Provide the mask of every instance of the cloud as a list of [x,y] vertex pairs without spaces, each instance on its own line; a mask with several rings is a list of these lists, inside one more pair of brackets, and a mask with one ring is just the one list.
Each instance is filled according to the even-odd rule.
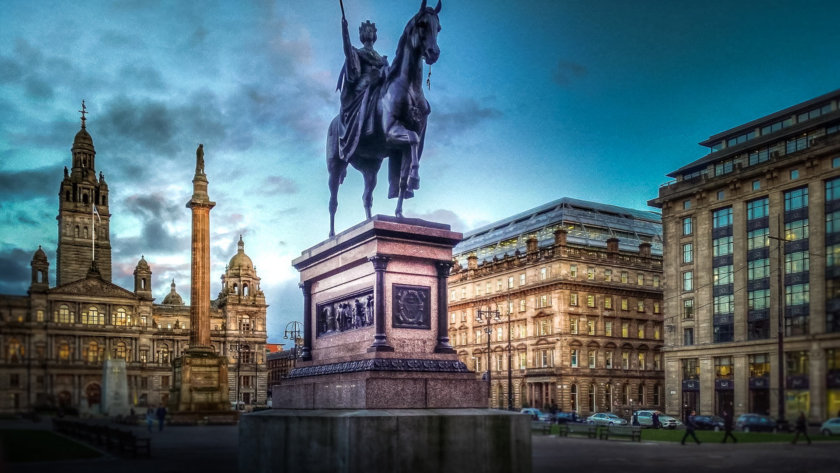
[[59,170],[53,166],[41,168],[17,171],[0,171],[0,198],[5,199],[24,200],[32,198],[41,198],[47,195],[57,193],[61,175]]
[[501,117],[503,113],[498,109],[490,105],[480,103],[474,98],[461,98],[441,102],[433,111],[428,126],[435,129],[435,134],[442,144],[449,144],[456,137],[468,130],[474,128],[487,121]]
[[586,67],[580,64],[569,61],[560,60],[552,74],[552,78],[555,83],[561,86],[568,86],[575,80],[585,76],[588,72]]
[[173,220],[173,215],[179,215],[182,211],[182,205],[166,199],[162,194],[135,194],[125,199],[120,208],[120,212],[136,217],[141,226],[140,236],[118,237],[112,239],[112,247],[119,256],[119,260],[137,258],[142,254],[153,255],[180,253],[188,249],[191,236],[187,234],[174,232],[167,224]]
[[299,187],[294,180],[281,176],[267,176],[264,181],[264,192],[268,194],[295,194],[299,192]]
[[467,226],[464,220],[453,211],[446,209],[437,209],[432,211],[424,213],[417,213],[406,210],[407,217],[417,218],[434,222],[449,224],[452,230],[458,232],[462,232],[466,230]]
[[10,248],[0,251],[0,294],[24,294],[28,288],[31,278],[31,271],[30,262],[34,253],[35,252],[23,250],[18,248]]

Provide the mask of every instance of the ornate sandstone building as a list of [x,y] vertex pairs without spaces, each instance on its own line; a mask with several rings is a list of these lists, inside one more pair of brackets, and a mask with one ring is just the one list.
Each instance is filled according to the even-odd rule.
[[454,248],[455,265],[449,279],[449,336],[462,361],[486,379],[489,371],[491,386],[490,406],[502,408],[528,406],[576,411],[580,415],[607,410],[627,415],[632,408],[661,408],[663,403],[662,330],[662,244],[659,214],[567,198],[563,198],[465,234],[464,240]]
[[[190,310],[177,291],[174,280],[161,303],[155,303],[152,287],[152,268],[142,256],[135,267],[133,291],[111,283],[110,211],[109,190],[102,173],[96,174],[94,142],[86,129],[83,113],[81,130],[77,133],[72,148],[72,170],[65,169],[59,195],[57,266],[57,285],[51,286],[49,280],[49,262],[46,252],[39,247],[33,256],[30,288],[27,295],[0,295],[0,412],[18,412],[40,407],[76,408],[81,412],[98,412],[102,386],[102,367],[106,356],[126,359],[130,402],[138,407],[168,402],[173,382],[172,361],[189,346]],[[222,289],[215,300],[210,300],[210,337],[213,350],[227,357],[229,398],[248,407],[266,402],[267,378],[265,354],[267,306],[253,262],[245,253],[243,240],[240,236],[237,252],[231,259],[222,278]],[[99,218],[93,220],[92,204],[97,206]]]

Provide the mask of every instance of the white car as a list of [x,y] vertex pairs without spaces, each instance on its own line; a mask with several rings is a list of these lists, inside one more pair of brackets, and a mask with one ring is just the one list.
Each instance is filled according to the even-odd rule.
[[678,419],[672,416],[669,416],[657,410],[641,410],[634,413],[637,417],[639,425],[643,427],[653,427],[653,414],[656,413],[661,427],[668,429],[674,429],[682,426],[682,422]]
[[591,415],[586,419],[586,423],[590,424],[603,425],[627,425],[628,421],[612,413],[596,413]]
[[827,420],[821,425],[820,429],[820,433],[827,436],[834,435],[840,435],[840,417],[835,417]]

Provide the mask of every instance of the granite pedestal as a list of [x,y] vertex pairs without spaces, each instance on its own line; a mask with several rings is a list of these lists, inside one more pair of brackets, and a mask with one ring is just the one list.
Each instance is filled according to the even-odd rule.
[[528,416],[487,409],[488,387],[459,360],[448,339],[447,279],[452,259],[452,249],[463,237],[445,225],[416,219],[399,219],[378,215],[302,253],[292,264],[300,271],[304,302],[304,340],[301,359],[287,377],[272,389],[272,411],[244,415],[240,421],[240,471],[257,472],[296,471],[317,472],[530,471],[530,425]]
[[103,414],[110,416],[129,415],[131,408],[129,401],[129,394],[127,380],[126,364],[125,359],[106,359],[103,366],[103,383],[101,401],[101,410]]

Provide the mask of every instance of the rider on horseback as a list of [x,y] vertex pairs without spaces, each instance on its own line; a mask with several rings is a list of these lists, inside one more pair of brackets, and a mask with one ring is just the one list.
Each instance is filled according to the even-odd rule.
[[341,106],[340,115],[341,131],[339,141],[339,157],[347,162],[353,154],[362,136],[373,134],[375,129],[374,125],[376,102],[388,68],[387,57],[379,55],[372,47],[377,39],[375,24],[368,21],[362,23],[359,29],[360,40],[363,44],[363,48],[354,48],[351,43],[346,19],[342,16],[342,31],[345,62],[338,80],[337,89],[341,91]]

